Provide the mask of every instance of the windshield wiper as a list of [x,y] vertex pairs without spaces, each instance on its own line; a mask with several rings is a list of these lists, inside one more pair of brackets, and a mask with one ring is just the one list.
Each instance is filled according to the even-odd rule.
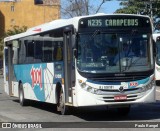
[[122,70],[122,72],[123,72],[130,69],[131,67],[137,63],[137,61],[138,61],[142,58],[138,58],[133,60],[133,56],[132,58],[126,58],[127,60],[126,59],[126,64],[125,69]]
[[93,34],[91,35],[90,40],[92,40],[96,35],[101,33],[100,30],[95,30]]
[[[129,58],[125,58],[126,60],[125,59],[126,64],[124,68],[120,68],[122,69],[121,72],[123,72],[130,69],[128,68],[130,67],[129,64]],[[122,63],[121,64],[122,66]]]

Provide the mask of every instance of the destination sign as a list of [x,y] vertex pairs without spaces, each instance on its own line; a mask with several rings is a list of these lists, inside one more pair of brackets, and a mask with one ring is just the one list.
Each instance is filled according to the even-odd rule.
[[[106,19],[104,22],[105,26],[138,26],[138,19]],[[90,19],[92,20],[88,20],[88,24],[89,28],[91,26],[95,27],[93,26],[102,26],[103,24],[103,23],[102,19]]]
[[87,28],[106,27],[110,28],[111,26],[111,28],[118,27],[150,27],[150,22],[149,18],[145,17],[128,16],[108,16],[110,17],[98,16],[100,17],[95,17],[85,18],[81,19],[79,25],[80,28]]

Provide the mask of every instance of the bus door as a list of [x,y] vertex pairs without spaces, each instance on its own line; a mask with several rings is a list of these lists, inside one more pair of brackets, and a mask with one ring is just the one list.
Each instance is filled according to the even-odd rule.
[[6,79],[5,83],[6,83],[5,87],[5,91],[8,95],[12,96],[13,95],[12,90],[12,80],[13,76],[12,78],[13,74],[13,66],[12,59],[13,55],[12,46],[10,43],[7,47],[7,49],[5,49],[5,81]]
[[3,66],[4,70],[3,73],[4,71],[3,75],[4,73],[4,90],[9,96],[9,87],[8,83],[9,85],[8,78],[9,78],[8,71],[8,49],[6,46],[4,49],[4,68]]
[[73,77],[72,64],[72,59],[73,61],[72,56],[72,35],[73,27],[71,26],[69,26],[65,28],[64,31],[64,52],[63,50],[64,54],[63,52],[64,68],[64,83],[65,99],[65,103],[71,103],[69,104],[73,103],[72,90]]

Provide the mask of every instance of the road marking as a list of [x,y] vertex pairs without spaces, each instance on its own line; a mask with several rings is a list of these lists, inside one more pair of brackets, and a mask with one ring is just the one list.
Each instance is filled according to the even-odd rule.
[[160,93],[160,90],[156,90],[156,91]]

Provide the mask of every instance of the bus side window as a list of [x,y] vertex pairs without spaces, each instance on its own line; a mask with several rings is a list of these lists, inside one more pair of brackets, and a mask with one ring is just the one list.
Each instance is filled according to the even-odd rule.
[[19,56],[18,63],[21,64],[25,63],[26,57],[26,44],[25,46],[24,42],[21,42],[19,50]]
[[39,40],[37,40],[36,43],[35,48],[35,52],[34,59],[35,63],[39,63],[42,62],[42,50],[43,42]]
[[50,41],[44,41],[43,47],[42,51],[43,49],[43,62],[51,62],[53,58],[52,57],[52,53],[54,49],[53,50],[52,42]]
[[34,61],[34,54],[35,44],[33,43],[35,43],[33,40],[32,42],[28,42],[27,45],[26,59],[27,59],[26,63],[33,63]]
[[12,53],[13,56],[12,59],[13,64],[18,64],[18,53],[19,45],[18,40],[13,40],[12,43],[13,44]]
[[63,59],[63,55],[62,51],[63,53],[62,49],[61,45],[63,45],[59,42],[58,41],[58,45],[56,49],[57,50],[56,53],[56,61],[61,61]]

